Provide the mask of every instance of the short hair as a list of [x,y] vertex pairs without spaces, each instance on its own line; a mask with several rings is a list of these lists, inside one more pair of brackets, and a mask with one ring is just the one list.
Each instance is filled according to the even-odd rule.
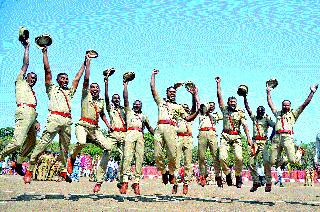
[[172,87],[175,91],[177,89],[173,86],[171,86],[167,88],[166,91],[167,93]]
[[215,106],[215,102],[211,102],[213,101],[207,103],[210,104],[214,104]]
[[56,80],[57,80],[63,75],[69,76],[67,75],[69,74],[63,73],[59,73],[57,76]]
[[289,100],[284,100],[283,99],[282,104],[286,101],[288,101],[290,104],[291,106],[291,101]]
[[95,85],[96,85],[100,88],[99,84],[95,82],[94,82],[90,84],[90,86]]
[[263,106],[259,106],[258,105],[257,110],[260,108],[265,111],[265,107]]
[[232,100],[233,99],[237,101],[236,97],[232,96],[228,98],[228,102]]
[[27,77],[32,74],[35,75],[35,79],[37,80],[37,74],[33,72],[28,72],[30,73],[27,73],[26,77]]
[[115,96],[119,96],[120,99],[120,95],[118,94],[114,94],[113,93],[112,98]]
[[135,100],[134,103],[138,101],[138,103],[139,101],[142,109],[142,101],[140,100]]

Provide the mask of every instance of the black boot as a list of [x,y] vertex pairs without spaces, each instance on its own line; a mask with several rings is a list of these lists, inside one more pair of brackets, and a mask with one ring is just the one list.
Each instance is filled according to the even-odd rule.
[[21,176],[24,176],[25,174],[23,171],[22,164],[16,163],[15,171]]
[[236,176],[236,186],[237,188],[241,188],[242,184],[242,176]]
[[219,177],[215,177],[215,179],[217,183],[218,187],[222,188],[223,186],[222,180],[220,176]]
[[232,186],[233,182],[232,184],[232,179],[231,174],[230,172],[227,176],[226,174],[226,181],[228,186]]

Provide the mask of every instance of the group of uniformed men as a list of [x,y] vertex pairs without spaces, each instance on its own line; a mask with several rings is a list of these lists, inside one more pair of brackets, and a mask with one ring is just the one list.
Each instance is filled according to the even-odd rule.
[[[147,116],[142,113],[142,103],[139,99],[135,101],[130,109],[128,98],[128,81],[123,82],[124,108],[120,104],[120,96],[115,94],[110,98],[108,92],[109,77],[105,76],[105,100],[100,97],[100,86],[96,83],[89,84],[91,57],[87,54],[70,87],[68,87],[69,79],[67,73],[58,73],[56,80],[58,85],[53,84],[51,70],[48,59],[47,46],[42,47],[46,90],[49,100],[49,113],[45,129],[39,142],[36,144],[36,133],[41,128],[36,119],[37,115],[36,109],[37,101],[33,88],[37,80],[37,75],[33,72],[26,74],[29,63],[29,39],[21,43],[24,47],[23,64],[16,81],[16,99],[17,105],[14,138],[0,154],[0,159],[20,148],[20,153],[15,167],[18,173],[22,175],[25,183],[30,183],[33,175],[34,169],[39,157],[58,133],[61,151],[60,158],[62,162],[59,175],[68,182],[72,181],[66,167],[67,158],[71,136],[71,101],[77,89],[81,76],[85,73],[82,90],[81,107],[81,118],[76,124],[77,145],[71,154],[71,161],[75,161],[77,155],[89,141],[100,146],[104,151],[100,164],[97,170],[97,182],[93,190],[95,193],[99,191],[104,180],[104,176],[111,149],[116,145],[121,155],[119,191],[123,194],[127,192],[132,160],[135,155],[135,170],[132,187],[135,194],[140,194],[140,182],[144,152],[144,140],[143,131],[145,127],[154,135],[155,160],[158,169],[162,174],[162,180],[165,185],[169,182],[173,185],[172,193],[176,195],[178,187],[176,178],[182,157],[184,156],[185,176],[183,187],[183,194],[188,194],[188,187],[192,174],[192,122],[198,115],[199,121],[198,150],[201,186],[205,186],[207,177],[205,159],[205,153],[208,147],[214,159],[215,179],[219,187],[223,186],[220,170],[226,175],[226,182],[228,186],[232,186],[231,171],[227,163],[229,147],[233,146],[235,154],[235,167],[236,187],[241,188],[242,182],[241,174],[243,162],[240,126],[242,125],[251,149],[250,169],[253,180],[253,185],[250,191],[254,192],[261,186],[255,168],[255,163],[263,156],[266,179],[265,192],[271,192],[271,166],[286,163],[280,154],[285,150],[288,162],[295,163],[299,161],[303,153],[303,149],[295,149],[293,138],[293,126],[299,116],[311,100],[319,85],[311,85],[309,95],[303,104],[296,110],[291,109],[291,103],[288,99],[283,101],[281,110],[276,109],[271,98],[271,88],[267,86],[267,101],[277,121],[266,114],[264,106],[259,106],[255,115],[250,108],[245,94],[244,103],[247,111],[253,122],[253,138],[249,133],[244,111],[237,106],[237,99],[233,96],[228,98],[227,105],[223,101],[221,89],[221,78],[216,77],[218,103],[222,113],[215,112],[215,103],[200,104],[197,87],[193,84],[186,88],[192,95],[192,109],[186,104],[176,104],[176,96],[177,86],[167,87],[166,98],[161,99],[156,89],[155,77],[160,72],[154,68],[151,77],[151,91],[158,108],[158,122],[155,130],[151,127]],[[106,138],[98,127],[99,116],[110,130]],[[219,152],[216,128],[216,124],[221,120],[223,121],[223,130],[221,134]],[[30,165],[24,175],[22,171],[22,161],[31,152]],[[269,127],[274,127],[274,135],[270,147],[265,143],[269,140],[267,136]],[[166,147],[169,164],[165,164],[164,149]],[[110,119],[109,123],[104,111],[105,106]]]

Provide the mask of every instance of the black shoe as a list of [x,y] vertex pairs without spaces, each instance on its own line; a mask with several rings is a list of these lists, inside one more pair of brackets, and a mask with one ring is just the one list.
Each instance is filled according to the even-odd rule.
[[168,176],[168,172],[167,172],[163,174],[162,175],[162,181],[165,185],[168,184],[169,180]]
[[118,182],[117,184],[117,188],[120,189],[121,189],[122,185],[122,183]]
[[236,186],[237,188],[241,188],[242,184],[242,176],[236,176]]
[[174,185],[172,189],[172,194],[177,194],[178,185]]
[[233,185],[232,181],[231,174],[230,172],[227,176],[226,174],[226,181],[228,186],[232,186]]
[[71,179],[70,175],[67,174],[65,180],[66,182],[71,183],[72,183],[72,177]]
[[174,184],[175,182],[175,176],[173,174],[169,174],[168,181],[169,179],[170,184]]
[[20,164],[16,163],[15,171],[21,176],[24,176],[25,174],[23,171],[22,164]]
[[217,183],[218,187],[222,188],[223,187],[222,178],[220,177],[215,177],[215,179]]
[[251,189],[250,188],[250,192],[255,192],[260,186],[261,188],[261,184],[257,183],[253,183],[253,185]]

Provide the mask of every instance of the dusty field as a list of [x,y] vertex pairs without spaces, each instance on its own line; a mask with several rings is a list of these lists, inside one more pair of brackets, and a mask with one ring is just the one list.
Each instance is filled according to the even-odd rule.
[[81,182],[75,182],[71,184],[64,182],[40,182],[34,181],[29,185],[24,184],[21,177],[17,176],[0,176],[0,211],[151,211],[247,211],[277,211],[281,210],[290,211],[320,211],[320,184],[313,187],[305,187],[300,183],[285,183],[285,188],[273,187],[272,193],[265,193],[263,188],[254,193],[249,192],[251,182],[245,183],[242,189],[238,189],[235,187],[225,187],[220,189],[214,185],[207,186],[203,188],[193,182],[189,187],[189,192],[187,196],[182,195],[182,186],[179,186],[179,190],[177,195],[171,195],[171,185],[164,186],[159,179],[147,180],[142,180],[142,191],[143,195],[139,196],[134,195],[133,191],[129,189],[127,195],[120,195],[116,187],[116,183],[104,183],[100,194],[94,195],[92,191],[94,183],[88,182],[88,178],[81,178]]

